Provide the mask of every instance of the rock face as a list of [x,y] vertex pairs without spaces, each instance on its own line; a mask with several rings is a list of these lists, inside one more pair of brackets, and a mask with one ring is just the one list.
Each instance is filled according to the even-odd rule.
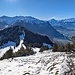
[[[41,46],[43,43],[47,43],[53,45],[53,44],[49,39],[47,36],[43,36],[43,35],[36,34],[23,27],[19,26],[13,26],[15,27],[10,27],[0,31],[0,46],[4,45],[4,44],[9,42],[10,41],[17,43],[16,44],[16,46],[18,46],[20,42],[20,39],[23,38],[23,42],[24,44],[35,43],[39,43]],[[22,37],[19,36],[22,35]]]

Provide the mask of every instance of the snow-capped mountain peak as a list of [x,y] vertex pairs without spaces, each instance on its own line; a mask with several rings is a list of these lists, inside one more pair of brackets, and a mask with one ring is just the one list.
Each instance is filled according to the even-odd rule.
[[25,19],[25,21],[33,24],[33,23],[37,24],[44,23],[44,21],[40,20],[30,16],[26,16]]
[[23,20],[27,22],[39,24],[40,23],[45,21],[40,20],[30,16],[17,16],[13,17],[3,16],[1,18],[0,16],[0,21],[4,22],[4,21],[8,24],[12,24],[14,22],[18,21]]

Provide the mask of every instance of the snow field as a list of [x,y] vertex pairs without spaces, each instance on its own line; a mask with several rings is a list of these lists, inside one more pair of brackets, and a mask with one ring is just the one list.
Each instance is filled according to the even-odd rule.
[[[0,61],[0,75],[21,75],[25,74],[28,75],[28,73],[31,75],[63,75],[71,70],[72,66],[71,68],[71,64],[74,64],[71,62],[74,62],[75,62],[75,58],[73,58],[73,61],[72,60],[72,58],[68,57],[67,54],[63,53],[55,52],[56,53],[50,52],[50,53],[46,51],[45,52],[36,54],[34,55],[22,57],[17,57],[13,59],[9,58],[11,59],[7,59]],[[73,71],[69,72],[72,73],[72,72]],[[70,61],[70,65],[69,63]],[[70,75],[69,73],[68,75]]]

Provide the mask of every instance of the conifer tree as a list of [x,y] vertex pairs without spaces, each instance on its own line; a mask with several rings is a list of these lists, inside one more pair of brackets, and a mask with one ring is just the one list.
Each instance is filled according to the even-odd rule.
[[63,52],[64,50],[62,45],[59,45],[58,48],[58,52]]
[[75,42],[73,42],[73,48],[75,48]]
[[68,42],[65,46],[65,50],[68,52],[70,52],[72,49],[72,45],[69,43]]
[[53,52],[56,52],[58,49],[57,43],[56,45],[54,42],[53,47]]

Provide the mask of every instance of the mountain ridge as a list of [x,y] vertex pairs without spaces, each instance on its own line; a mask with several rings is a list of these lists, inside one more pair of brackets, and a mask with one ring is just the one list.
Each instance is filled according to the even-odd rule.
[[[24,38],[23,39],[23,43],[24,45],[32,43],[38,43],[42,45],[44,44],[42,43],[47,43],[53,45],[53,44],[49,39],[47,36],[39,35],[40,34],[35,34],[27,29],[23,27],[19,26],[13,26],[15,27],[10,27],[2,30],[1,32],[0,30],[0,46],[1,46],[9,42],[10,41],[14,42],[17,44],[14,46],[18,46],[20,42],[20,39]],[[22,36],[21,37],[21,35],[22,35]]]
[[9,22],[8,25],[3,25],[3,28],[14,26],[18,26],[16,25],[22,26],[26,28],[34,33],[36,33],[48,36],[50,40],[52,40],[54,42],[60,39],[63,40],[69,40],[67,37],[60,33],[55,29],[54,29],[48,21],[39,20],[39,19],[29,16],[23,17],[25,16],[18,16],[12,17],[2,16],[1,18],[0,16],[0,21],[1,19],[3,23],[3,21],[7,23],[8,22]]

